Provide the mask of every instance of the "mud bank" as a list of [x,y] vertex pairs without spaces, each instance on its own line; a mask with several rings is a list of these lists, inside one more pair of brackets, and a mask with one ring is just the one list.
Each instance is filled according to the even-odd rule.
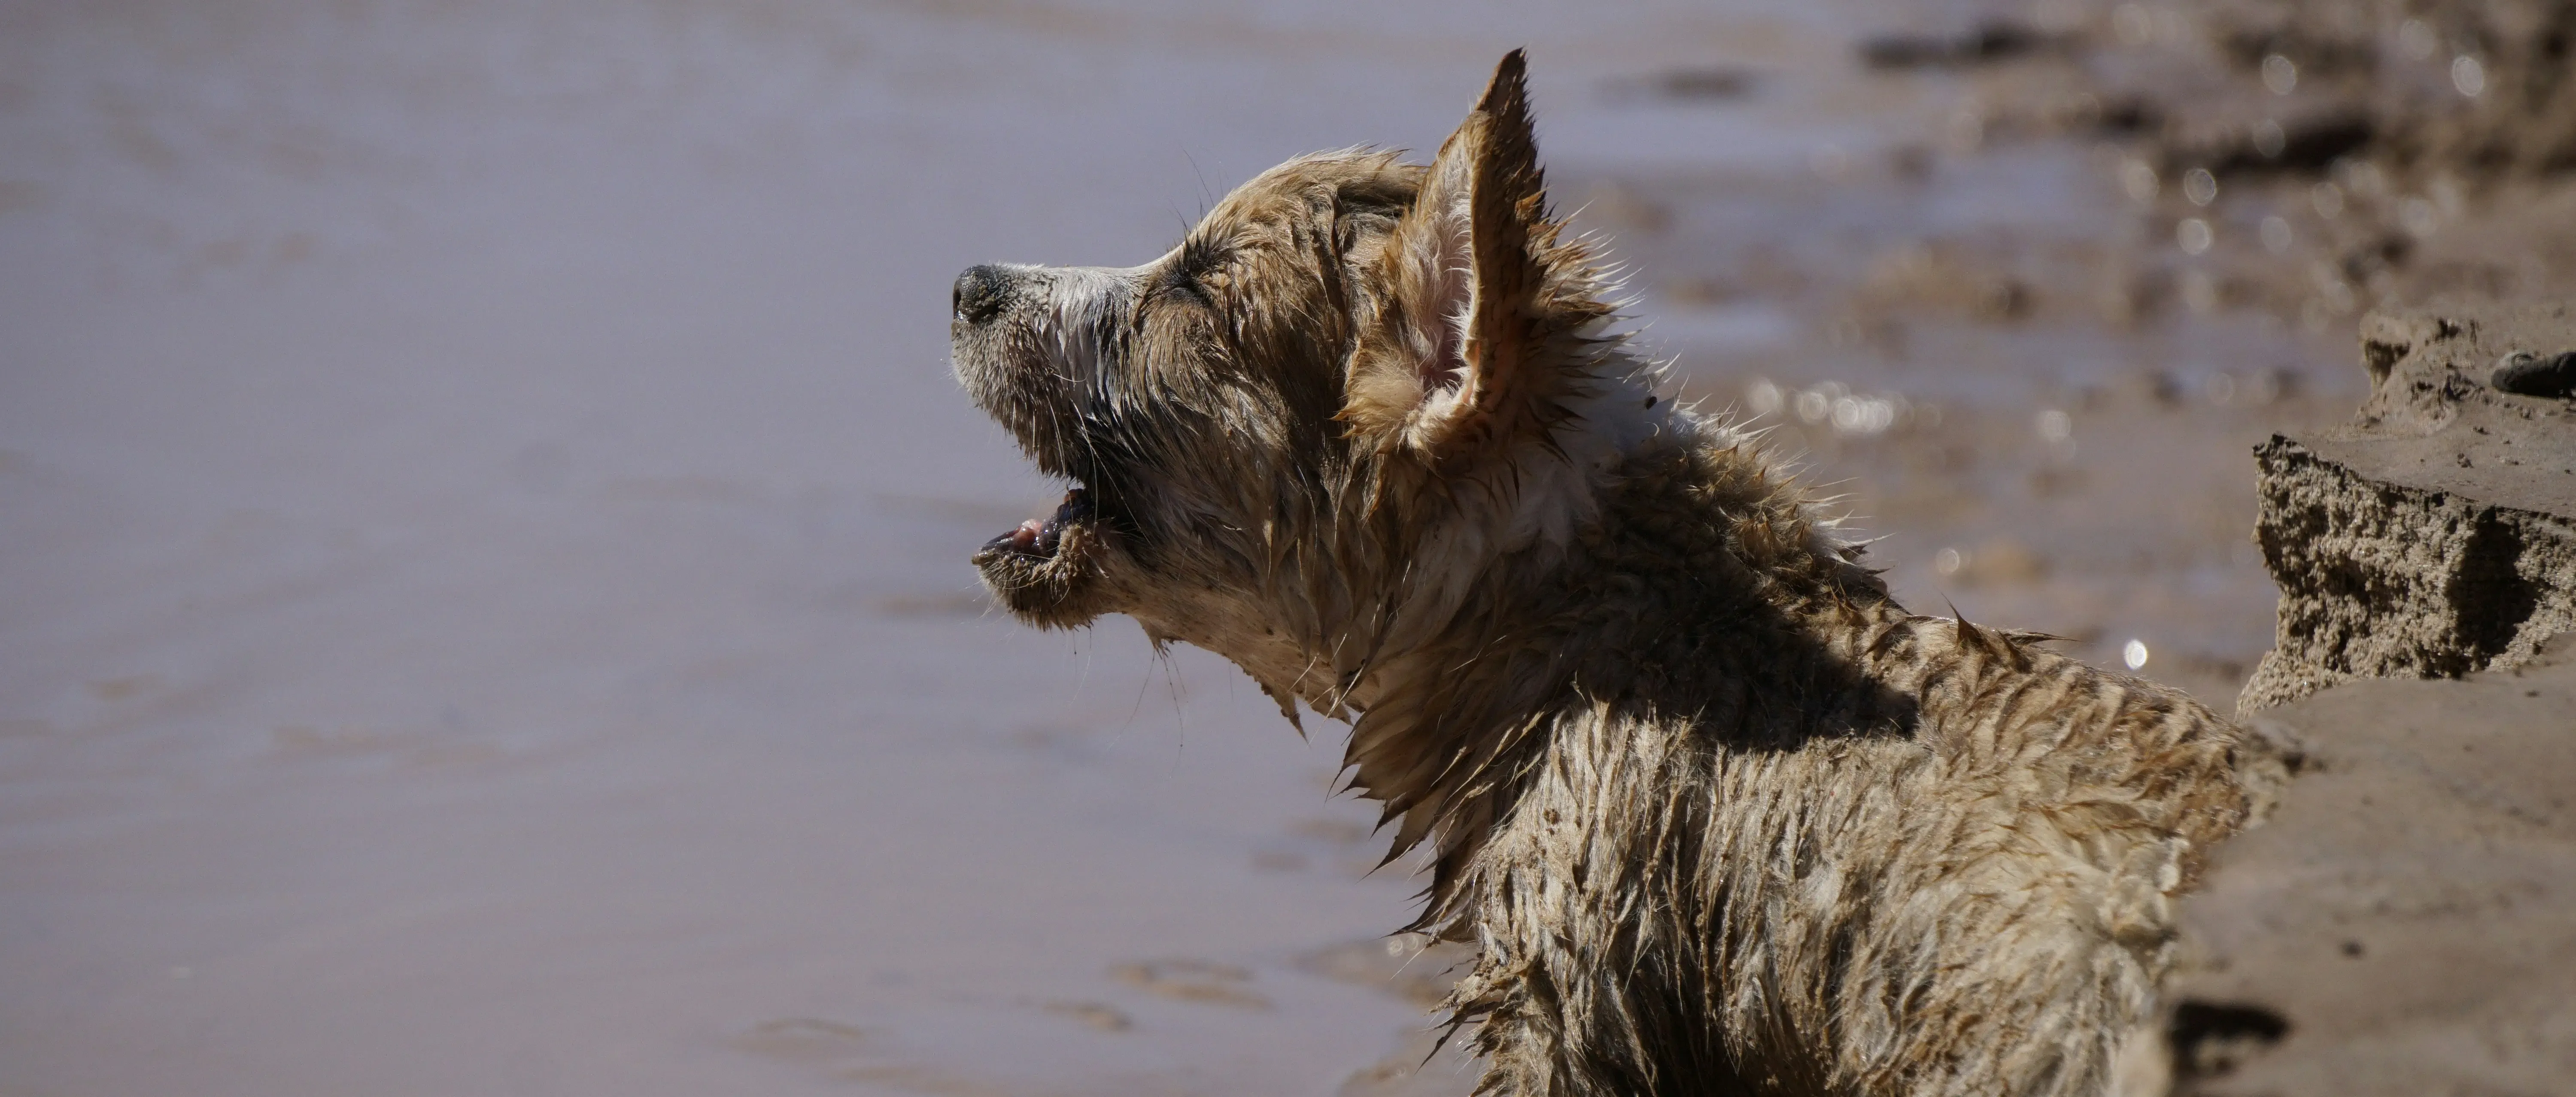
[[2262,508],[2256,536],[2280,591],[2278,648],[2264,658],[2239,703],[2249,728],[2289,750],[2295,773],[2265,824],[2221,849],[2204,887],[2183,903],[2184,970],[2169,987],[2176,1094],[2562,1093],[2576,1066],[2576,914],[2576,678],[2576,399],[2560,385],[2521,380],[2576,344],[2568,307],[2455,300],[2432,308],[2374,313],[2361,322],[2361,353],[2373,390],[2351,425],[2297,437],[2279,434],[2257,450]]
[[2494,373],[2513,354],[2553,357],[2576,347],[2576,326],[2567,307],[2463,303],[2434,309],[2373,313],[2361,326],[2362,352],[2373,390],[2354,424],[2299,436],[2277,435],[2257,450],[2261,507],[2256,536],[2281,595],[2276,649],[2265,656],[2240,699],[2240,711],[2251,714],[2352,678],[2453,676],[2527,661],[2547,637],[2576,628],[2576,404],[2568,395],[2506,392],[2494,386]]

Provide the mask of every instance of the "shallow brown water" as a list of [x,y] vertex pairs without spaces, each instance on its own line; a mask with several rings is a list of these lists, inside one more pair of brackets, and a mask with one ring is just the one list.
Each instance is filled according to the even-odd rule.
[[[1616,239],[1681,385],[1720,404],[1780,393],[1783,443],[1848,488],[1900,590],[1918,607],[2064,633],[2101,660],[2139,638],[2162,674],[2222,704],[2268,638],[2270,592],[2248,551],[2250,443],[2276,423],[2348,407],[2340,341],[2244,316],[2116,328],[2046,308],[2004,324],[1903,285],[1907,245],[1980,240],[2008,257],[2136,235],[2083,149],[1936,153],[1929,173],[1881,170],[1945,124],[1952,85],[1861,77],[1847,45],[1871,12],[1800,5],[1426,6],[1357,23],[1323,6],[1066,3],[186,3],[0,6],[0,1095],[1331,1093],[1420,1033],[1421,970],[1391,994],[1379,934],[1409,919],[1414,881],[1373,864],[1369,807],[1327,794],[1340,747],[1328,724],[1303,743],[1230,667],[1188,651],[1158,662],[1123,621],[1075,637],[1029,633],[985,611],[964,555],[1052,495],[954,388],[943,360],[948,279],[979,260],[1127,264],[1154,255],[1216,192],[1291,153],[1361,143],[1433,147],[1505,48],[1532,46],[1545,145],[1563,200]],[[1675,100],[1649,78],[1718,65],[1756,74],[1742,97]],[[1833,399],[1906,399],[1883,430],[1835,431]],[[2288,399],[2250,399],[2258,369],[2297,375]],[[1893,262],[1895,290],[1853,290]]]

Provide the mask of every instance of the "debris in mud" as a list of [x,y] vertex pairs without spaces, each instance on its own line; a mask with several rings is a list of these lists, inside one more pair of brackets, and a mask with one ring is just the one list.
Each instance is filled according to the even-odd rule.
[[1106,1004],[1087,1001],[1060,1001],[1048,1003],[1044,1008],[1047,1012],[1070,1019],[1090,1029],[1101,1032],[1124,1032],[1134,1028],[1132,1018],[1124,1012]]
[[1871,37],[1861,42],[1858,52],[1863,63],[1872,69],[1891,70],[1962,67],[2011,60],[2036,53],[2050,45],[2050,40],[2029,26],[2013,20],[1988,20],[1956,36],[1894,34]]
[[833,1020],[805,1017],[765,1020],[736,1035],[730,1042],[738,1050],[771,1058],[807,1062],[841,1058],[868,1040],[869,1032],[857,1026]]
[[1191,959],[1121,963],[1109,969],[1113,979],[1145,992],[1185,1002],[1265,1010],[1272,1007],[1269,999],[1247,987],[1253,973],[1238,966]]
[[1655,98],[1680,101],[1723,101],[1744,98],[1756,90],[1760,82],[1759,76],[1750,70],[1733,67],[1699,67],[1674,69],[1639,79],[1614,81],[1606,89],[1614,99]]
[[2576,351],[2565,351],[2550,355],[2542,355],[2527,351],[2516,351],[2506,355],[2490,376],[2490,386],[2502,393],[2547,397],[2564,397],[2576,391]]

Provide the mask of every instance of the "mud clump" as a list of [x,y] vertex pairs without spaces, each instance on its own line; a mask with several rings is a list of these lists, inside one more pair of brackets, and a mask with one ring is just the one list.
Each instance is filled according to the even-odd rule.
[[2373,313],[2362,322],[2363,353],[2373,390],[2354,424],[2298,438],[2277,434],[2257,451],[2260,505],[2256,537],[2280,593],[2275,649],[2266,655],[2239,697],[2239,713],[2254,713],[2356,677],[2451,677],[2528,660],[2549,635],[2576,629],[2576,400],[2500,391],[2490,385],[2497,363],[2525,355],[2546,359],[2576,346],[2576,318],[2565,305],[2504,305],[2462,302],[2427,309]]

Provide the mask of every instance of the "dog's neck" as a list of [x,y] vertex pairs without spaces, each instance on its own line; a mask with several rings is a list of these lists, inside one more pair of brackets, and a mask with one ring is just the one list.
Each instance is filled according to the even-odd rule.
[[[1655,396],[1643,372],[1603,383],[1571,410],[1567,426],[1486,485],[1447,491],[1458,503],[1373,569],[1379,597],[1351,597],[1353,610],[1307,634],[1323,642],[1300,654],[1305,668],[1296,694],[1324,712],[1381,710],[1424,691],[1431,680],[1474,679],[1498,647],[1529,643],[1535,632],[1581,632],[1578,648],[1624,662],[1659,632],[1646,632],[1628,643],[1602,645],[1600,607],[1624,605],[1630,622],[1684,622],[1755,602],[1782,608],[1816,599],[1882,601],[1886,591],[1802,485],[1772,464],[1753,433],[1699,416]],[[1357,554],[1346,550],[1309,568],[1314,575],[1338,575]],[[1582,668],[1581,678],[1599,683],[1617,667]]]
[[1269,552],[1273,565],[1251,591],[1188,587],[1162,591],[1133,613],[1156,642],[1183,641],[1225,655],[1260,683],[1294,721],[1298,702],[1328,717],[1348,720],[1417,692],[1415,679],[1434,672],[1427,661],[1488,645],[1482,630],[1508,618],[1529,592],[1552,580],[1642,455],[1746,441],[1656,395],[1653,372],[1621,353],[1573,396],[1564,425],[1543,441],[1525,444],[1507,460],[1471,472],[1411,470],[1415,481],[1390,487],[1391,475],[1343,480],[1313,524],[1282,523]]
[[[1385,804],[1398,852],[1436,834],[1440,878],[1447,879],[1509,804],[1513,769],[1570,712],[1604,708],[1642,715],[1687,716],[1712,710],[1862,711],[1876,692],[1833,653],[1894,606],[1875,574],[1857,565],[1797,483],[1774,470],[1744,433],[1665,408],[1659,416],[1631,416],[1613,446],[1555,446],[1572,478],[1528,477],[1523,487],[1572,493],[1555,499],[1559,518],[1523,518],[1524,508],[1483,536],[1455,534],[1414,548],[1415,558],[1444,555],[1459,575],[1415,586],[1418,601],[1372,617],[1356,613],[1322,645],[1280,652],[1293,666],[1243,664],[1284,702],[1290,694],[1353,725],[1347,757],[1353,787]],[[1802,733],[1768,716],[1763,735]],[[1799,694],[1797,707],[1767,701],[1777,689]],[[1652,411],[1642,395],[1620,394],[1630,408]]]

